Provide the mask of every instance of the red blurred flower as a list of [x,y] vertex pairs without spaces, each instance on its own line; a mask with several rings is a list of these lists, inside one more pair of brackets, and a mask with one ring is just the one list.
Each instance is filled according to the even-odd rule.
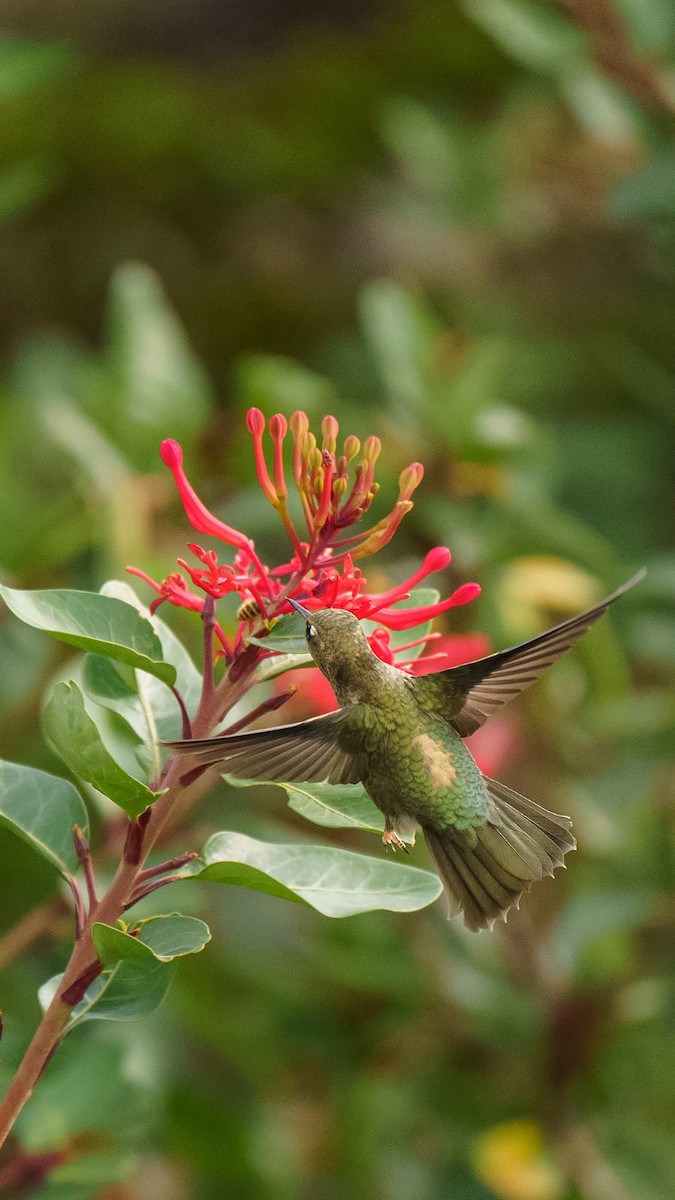
[[407,669],[412,675],[420,676],[436,671],[448,669],[483,657],[490,652],[490,644],[488,638],[480,633],[440,635],[433,644],[429,642],[423,654],[408,665]]
[[[309,667],[293,671],[293,681],[295,688],[295,693],[284,706],[284,720],[290,722],[302,720],[336,710],[338,706],[335,696],[327,679],[317,667]],[[274,685],[275,693],[282,694],[287,688],[288,673],[276,678]]]

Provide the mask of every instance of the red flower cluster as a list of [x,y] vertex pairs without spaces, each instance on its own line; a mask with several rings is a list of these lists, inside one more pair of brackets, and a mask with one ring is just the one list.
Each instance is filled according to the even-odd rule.
[[[291,610],[288,597],[299,599],[308,610],[329,607],[343,608],[379,625],[369,636],[372,649],[385,661],[394,662],[416,674],[454,664],[456,650],[434,633],[392,649],[390,632],[416,628],[449,609],[472,601],[481,591],[476,583],[465,583],[443,601],[419,607],[395,608],[429,575],[447,567],[452,556],[446,547],[432,548],[417,571],[404,582],[382,593],[367,593],[365,577],[355,563],[389,543],[404,516],[412,507],[411,495],[424,477],[422,465],[414,462],[400,474],[398,498],[391,511],[375,525],[345,538],[344,531],[360,522],[370,508],[379,488],[373,476],[382,445],[377,437],[368,437],[362,448],[356,436],[346,437],[338,454],[338,423],[333,416],[324,417],[320,448],[304,412],[295,412],[290,419],[293,482],[300,498],[307,531],[301,538],[289,514],[283,447],[290,427],[284,416],[278,413],[268,422],[272,446],[272,474],[268,467],[264,449],[265,417],[255,407],[247,413],[247,425],[253,441],[256,470],[260,489],[278,512],[294,551],[289,561],[271,569],[259,560],[253,541],[209,512],[190,484],[183,469],[181,448],[174,440],[163,441],[160,455],[173,474],[188,519],[196,531],[212,536],[235,550],[232,563],[220,563],[217,553],[190,542],[188,546],[198,563],[178,562],[200,594],[191,591],[185,576],[176,572],[159,584],[136,568],[128,568],[158,592],[150,608],[153,612],[163,601],[202,612],[206,595],[216,600],[235,592],[241,601],[237,634],[230,643],[219,624],[214,627],[226,660],[231,663],[243,652],[246,634]],[[437,641],[436,653],[410,661],[400,658],[410,647]]]

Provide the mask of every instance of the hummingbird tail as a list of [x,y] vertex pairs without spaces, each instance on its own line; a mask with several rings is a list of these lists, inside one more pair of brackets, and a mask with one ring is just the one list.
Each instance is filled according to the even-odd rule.
[[576,846],[569,818],[552,813],[501,784],[484,776],[484,781],[490,800],[486,822],[480,827],[463,830],[447,827],[440,831],[424,827],[424,835],[451,904],[451,915],[462,910],[466,924],[472,931],[492,926],[497,918],[505,919],[512,906],[519,907],[520,897],[535,882],[564,864],[564,855]]

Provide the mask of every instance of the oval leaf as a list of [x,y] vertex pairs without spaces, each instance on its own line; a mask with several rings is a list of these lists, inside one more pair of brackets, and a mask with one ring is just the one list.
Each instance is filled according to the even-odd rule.
[[84,656],[81,681],[86,696],[100,706],[115,713],[123,719],[140,740],[145,740],[149,736],[148,724],[138,691],[123,678],[112,659],[100,655],[89,653]]
[[256,669],[254,677],[255,683],[269,682],[289,670],[315,665],[310,653],[303,654],[276,654],[264,660]]
[[285,614],[276,620],[272,630],[268,636],[252,636],[247,639],[248,644],[253,644],[274,652],[293,655],[307,655],[307,642],[305,636],[305,621],[296,612]]
[[[355,828],[380,833],[384,830],[384,817],[374,804],[361,784],[351,785],[334,785],[326,783],[294,784],[285,783],[277,785],[286,791],[290,808],[312,822],[326,827],[339,828]],[[406,835],[403,840],[414,844],[414,835]]]
[[[163,659],[174,667],[176,672],[175,683],[190,713],[195,712],[200,700],[202,685],[202,677],[184,645],[172,630],[155,614],[151,614],[131,586],[118,580],[110,580],[101,587],[101,595],[118,599],[134,608],[151,626],[160,642]],[[180,719],[175,699],[162,688],[157,688],[153,679],[149,678],[145,682],[147,687],[152,689],[150,694],[156,719],[161,720],[167,705],[173,705],[171,713],[176,714],[180,731]],[[157,704],[161,705],[161,711],[157,712]]]
[[141,962],[149,962],[155,957],[150,949],[136,937],[118,928],[96,921],[92,926],[92,940],[98,959],[107,966],[126,960]]
[[177,913],[151,917],[140,923],[139,940],[150,949],[158,960],[168,962],[176,958],[200,952],[211,939],[211,933],[207,924],[199,919]]
[[239,833],[223,832],[211,836],[202,856],[206,865],[195,877],[252,888],[306,904],[327,916],[342,917],[373,910],[413,911],[432,903],[441,893],[443,887],[435,874],[385,859],[377,859],[330,847],[292,844],[273,844],[259,841]]
[[103,744],[95,724],[86,711],[82,695],[75,683],[67,684],[63,682],[57,684],[52,697],[43,714],[43,727],[47,736],[71,771],[91,784],[121,807],[134,819],[154,801],[157,794],[123,770],[115,761]]
[[[109,967],[93,982],[82,1000],[73,1010],[66,1032],[70,1031],[79,1022],[92,1019],[127,1020],[152,1013],[162,1001],[173,978],[176,965],[159,961],[153,954],[133,959],[120,959]],[[38,996],[43,1009],[47,1007],[61,983],[62,975],[52,978],[39,989]]]
[[176,671],[173,665],[164,661],[160,642],[150,623],[128,604],[116,598],[83,591],[57,590],[22,591],[0,586],[0,592],[10,610],[23,622],[69,644],[114,658],[153,675],[170,685],[174,683]]
[[167,963],[178,957],[200,952],[211,938],[211,933],[204,921],[176,913],[152,917],[142,921],[136,937],[117,928],[100,923],[93,923],[92,937],[98,958],[107,965],[126,959],[142,961],[151,957],[161,962]]
[[0,760],[0,822],[26,841],[66,877],[74,873],[79,865],[73,842],[73,826],[78,825],[88,833],[88,815],[81,796],[70,782],[37,769]]

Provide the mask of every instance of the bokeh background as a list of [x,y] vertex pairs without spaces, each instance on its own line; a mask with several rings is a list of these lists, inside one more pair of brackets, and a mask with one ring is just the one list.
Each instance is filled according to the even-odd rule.
[[[428,470],[414,510],[390,548],[369,565],[373,585],[405,577],[434,543],[453,548],[452,585],[475,577],[484,588],[480,602],[451,614],[444,631],[484,632],[497,649],[587,605],[645,563],[649,576],[570,657],[520,702],[492,750],[507,783],[574,818],[580,845],[565,875],[540,887],[494,935],[469,935],[438,906],[407,917],[376,913],[340,921],[242,889],[194,891],[193,906],[215,929],[207,951],[184,965],[161,1012],[134,1025],[91,1023],[60,1050],[26,1111],[11,1152],[34,1157],[21,1187],[5,1174],[6,1194],[84,1200],[668,1200],[675,1192],[674,882],[675,564],[674,544],[675,302],[674,8],[669,0],[380,0],[373,4],[264,0],[72,0],[58,5],[2,0],[0,51],[0,333],[4,362],[0,416],[0,578],[14,587],[98,587],[132,561],[159,578],[169,573],[190,532],[157,458],[159,440],[178,436],[204,498],[278,558],[283,537],[256,486],[242,417],[246,407],[337,415],[344,431],[383,438],[383,497],[393,498],[398,471],[416,457]],[[36,987],[62,966],[72,923],[51,873],[9,834],[1,834],[1,1002],[6,1014],[5,1068],[15,1062],[38,1017]],[[66,652],[0,612],[0,754],[59,772],[39,732],[40,698]],[[269,835],[308,831],[269,788],[252,800],[221,793],[202,805],[190,842],[223,825]],[[171,615],[176,627],[198,652],[198,633],[185,613]],[[340,844],[376,850],[366,835],[332,835]]]

